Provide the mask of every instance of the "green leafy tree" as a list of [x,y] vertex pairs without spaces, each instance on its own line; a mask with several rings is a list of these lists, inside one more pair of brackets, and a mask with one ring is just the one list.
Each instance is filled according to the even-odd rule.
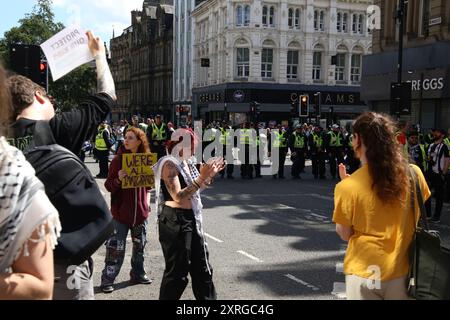
[[[34,7],[31,13],[26,14],[25,17],[19,20],[19,26],[12,28],[4,33],[4,37],[0,39],[0,56],[5,63],[6,67],[10,67],[10,45],[16,43],[35,45],[40,45],[66,27],[60,22],[56,22],[54,14],[52,10],[52,0],[37,0],[37,4]],[[87,64],[75,70],[69,74],[53,83],[49,75],[49,93],[55,98],[60,109],[65,110],[75,105],[93,89],[95,85],[95,70]]]

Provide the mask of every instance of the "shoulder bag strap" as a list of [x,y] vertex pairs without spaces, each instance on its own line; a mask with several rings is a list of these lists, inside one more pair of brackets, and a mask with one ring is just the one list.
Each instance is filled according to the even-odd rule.
[[[425,230],[429,230],[429,227],[425,212],[426,212],[424,204],[423,197],[418,179],[417,175],[414,169],[410,166],[410,171],[414,184],[415,185],[411,187],[415,189],[415,194],[416,194],[420,212],[420,216],[419,221],[421,223],[421,227]],[[415,202],[414,196],[413,198],[412,196],[412,201],[411,203]],[[415,210],[413,210],[414,218],[414,222],[415,220]],[[418,225],[415,221],[415,227]],[[413,205],[413,209],[415,208]]]

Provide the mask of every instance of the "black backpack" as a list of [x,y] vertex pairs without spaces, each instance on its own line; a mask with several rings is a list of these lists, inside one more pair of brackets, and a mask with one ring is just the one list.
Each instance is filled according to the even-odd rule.
[[46,193],[52,203],[58,211],[62,227],[62,232],[54,252],[55,261],[72,265],[79,265],[85,261],[110,237],[114,230],[112,222],[112,216],[107,204],[104,199],[94,178],[83,162],[73,153],[55,142],[51,129],[48,123],[44,121],[37,121],[32,144],[24,153],[27,160],[34,167],[37,177],[44,183]]

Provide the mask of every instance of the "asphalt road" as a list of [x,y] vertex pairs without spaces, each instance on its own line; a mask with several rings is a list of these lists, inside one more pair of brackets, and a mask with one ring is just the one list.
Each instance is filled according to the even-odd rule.
[[[235,300],[246,299],[276,300],[281,299],[345,299],[344,275],[342,273],[342,264],[345,252],[345,245],[335,233],[335,225],[331,222],[333,206],[333,190],[337,181],[327,180],[314,180],[308,167],[302,180],[275,180],[267,176],[262,179],[244,180],[239,178],[238,166],[235,170],[235,180],[216,179],[213,187],[205,191],[202,195],[204,206],[204,225],[210,252],[210,261],[214,270],[214,280],[219,299]],[[154,205],[152,200],[152,213],[149,219],[148,236],[149,241],[146,248],[145,259],[146,270],[153,281],[151,285],[129,285],[129,278],[131,251],[131,240],[127,241],[127,254],[120,274],[116,280],[115,291],[110,294],[104,294],[99,290],[101,271],[104,265],[105,248],[101,247],[94,256],[95,266],[95,280],[96,299],[101,300],[111,299],[124,300],[151,300],[158,299],[160,283],[164,269],[164,260],[158,238]],[[441,232],[444,242],[450,245],[450,207],[445,205],[441,224],[438,228]],[[98,166],[91,158],[87,158],[87,165],[95,176],[98,172]],[[181,299],[194,300],[190,284]],[[103,186],[104,180],[97,180],[109,204],[110,196]],[[286,167],[286,176],[289,176],[290,168]]]

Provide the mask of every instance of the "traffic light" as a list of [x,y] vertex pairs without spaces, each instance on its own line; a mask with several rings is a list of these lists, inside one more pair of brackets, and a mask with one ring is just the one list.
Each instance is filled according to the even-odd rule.
[[41,60],[39,68],[40,74],[39,80],[38,84],[43,87],[47,92],[48,90],[48,81],[47,83],[48,75],[48,65],[47,61],[43,60]]
[[404,82],[402,83],[391,83],[391,113],[398,115],[411,115],[411,98],[412,84],[409,82]]
[[300,98],[300,116],[303,117],[308,117],[309,115],[309,96],[307,95],[301,95]]

